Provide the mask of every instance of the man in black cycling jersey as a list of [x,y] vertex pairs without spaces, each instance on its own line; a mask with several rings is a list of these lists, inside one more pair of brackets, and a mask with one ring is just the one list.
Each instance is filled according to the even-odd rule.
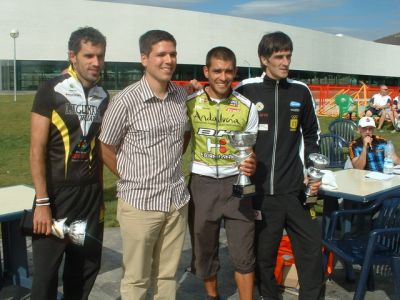
[[[283,229],[286,229],[292,244],[299,277],[300,287],[299,299],[312,300],[320,297],[323,282],[321,229],[316,219],[315,212],[304,205],[306,198],[304,191],[308,179],[304,172],[306,166],[306,159],[310,153],[319,152],[319,127],[310,90],[303,84],[287,78],[291,61],[293,46],[291,39],[285,34],[281,32],[273,32],[263,36],[258,47],[258,53],[261,65],[264,72],[262,77],[247,79],[236,90],[252,101],[258,109],[259,117],[258,138],[254,148],[257,159],[257,169],[252,181],[256,184],[257,196],[257,202],[262,214],[262,220],[256,222],[256,277],[258,281],[259,292],[263,299],[279,299],[274,273],[278,249]],[[312,193],[316,193],[319,187],[319,183],[312,185]]]
[[[99,146],[98,137],[102,118],[108,103],[109,95],[99,83],[100,73],[103,67],[106,47],[106,38],[97,30],[90,27],[84,27],[73,32],[68,43],[70,65],[67,72],[41,85],[34,99],[31,116],[31,135],[30,158],[31,171],[35,189],[33,228],[34,235],[32,243],[34,272],[31,296],[32,300],[57,299],[58,270],[65,253],[65,261],[63,275],[63,287],[64,299],[87,299],[100,268],[104,219],[104,208],[102,188],[102,164],[98,156]],[[86,230],[91,239],[86,238],[83,246],[74,245],[51,235],[52,220],[66,218],[66,225],[80,219],[87,220]]]

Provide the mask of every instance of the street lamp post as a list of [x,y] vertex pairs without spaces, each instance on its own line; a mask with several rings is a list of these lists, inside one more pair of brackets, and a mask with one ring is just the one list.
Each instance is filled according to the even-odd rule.
[[19,35],[19,31],[17,29],[13,29],[10,31],[10,35],[13,39],[14,45],[14,101],[16,101],[16,91],[17,87],[16,80],[16,37],[17,39]]
[[242,60],[248,65],[248,78],[252,77],[251,76],[251,67],[250,63],[246,60]]

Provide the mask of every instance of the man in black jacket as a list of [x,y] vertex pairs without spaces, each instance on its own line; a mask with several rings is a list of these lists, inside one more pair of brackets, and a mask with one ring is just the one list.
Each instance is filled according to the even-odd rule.
[[[257,191],[257,206],[261,210],[262,220],[256,221],[256,274],[260,294],[263,299],[279,299],[274,273],[277,253],[283,230],[285,228],[291,241],[299,276],[300,288],[299,299],[318,299],[321,293],[323,280],[321,230],[316,218],[314,210],[309,208],[306,204],[305,188],[308,182],[308,178],[305,173],[306,163],[309,154],[319,151],[319,127],[310,90],[302,83],[287,78],[293,49],[292,41],[287,35],[281,32],[274,32],[263,36],[258,47],[259,59],[264,72],[262,77],[254,78],[245,80],[236,90],[254,102],[259,112],[259,126],[258,137],[255,149],[257,160],[257,169],[253,178]],[[311,187],[312,193],[317,193],[320,183],[313,183]]]

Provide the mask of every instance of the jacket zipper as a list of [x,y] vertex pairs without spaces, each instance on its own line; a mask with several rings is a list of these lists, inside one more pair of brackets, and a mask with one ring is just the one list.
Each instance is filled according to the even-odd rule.
[[274,102],[275,100],[275,104],[274,115],[275,113],[274,139],[272,157],[271,171],[270,176],[270,194],[273,195],[274,193],[274,176],[275,170],[274,172],[275,167],[276,147],[277,142],[278,122],[279,117],[278,116],[278,93],[279,81],[276,81],[275,88],[275,92],[274,96],[275,96]]

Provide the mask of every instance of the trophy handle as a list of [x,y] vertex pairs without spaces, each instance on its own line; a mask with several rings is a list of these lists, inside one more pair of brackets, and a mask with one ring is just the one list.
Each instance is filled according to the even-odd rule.
[[239,167],[241,163],[242,162],[248,158],[252,155],[252,152],[248,153],[247,154],[246,150],[239,150],[239,154],[232,154],[236,162],[236,165]]

